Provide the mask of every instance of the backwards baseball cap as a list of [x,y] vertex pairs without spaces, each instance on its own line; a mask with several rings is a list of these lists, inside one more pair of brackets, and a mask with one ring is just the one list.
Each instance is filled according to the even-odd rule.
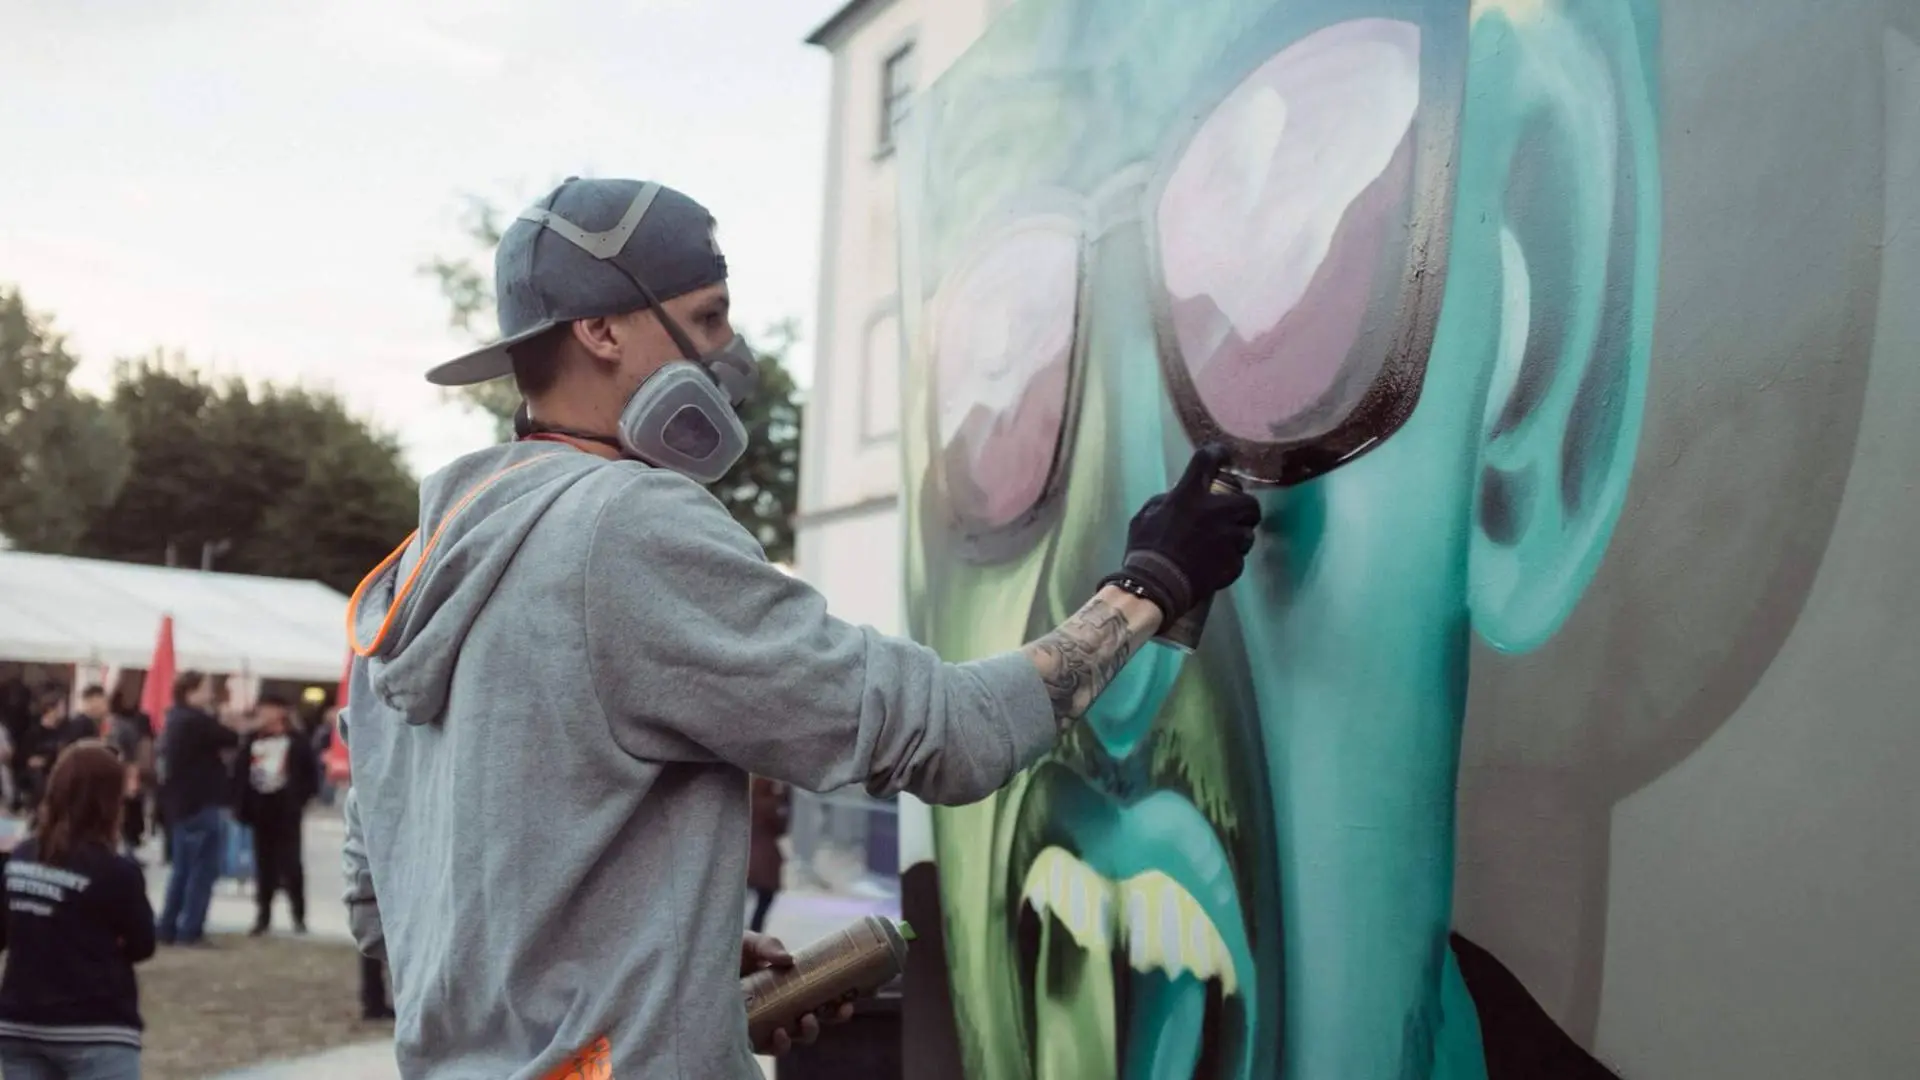
[[657,184],[625,179],[583,179],[570,178],[516,218],[504,232],[495,256],[495,277],[498,323],[502,337],[492,344],[428,370],[427,380],[441,386],[471,385],[512,374],[510,349],[569,321],[627,313],[650,307],[647,290],[660,302],[727,280],[727,266],[717,242],[715,220],[705,208],[680,192]]

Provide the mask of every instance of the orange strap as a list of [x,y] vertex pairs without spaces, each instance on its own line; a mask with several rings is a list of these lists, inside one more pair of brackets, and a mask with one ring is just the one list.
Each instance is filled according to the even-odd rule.
[[399,560],[419,535],[418,529],[412,533],[371,571],[356,588],[350,599],[346,616],[347,636],[353,652],[363,658],[370,656],[382,646],[391,630],[395,617],[451,522],[484,491],[508,475],[554,454],[543,454],[536,457],[505,468],[489,476],[463,495],[440,520],[427,540],[418,560],[398,589],[373,639],[363,644],[356,636],[357,612],[363,597],[373,582]]

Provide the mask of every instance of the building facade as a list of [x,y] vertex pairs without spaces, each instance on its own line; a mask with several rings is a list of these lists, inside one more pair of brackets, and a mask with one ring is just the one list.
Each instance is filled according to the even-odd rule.
[[807,39],[832,54],[831,103],[814,378],[806,409],[796,553],[797,573],[824,592],[837,615],[893,634],[903,629],[900,522],[899,372],[902,354],[897,287],[896,130],[912,106],[913,95],[962,53],[1009,0],[852,0]]

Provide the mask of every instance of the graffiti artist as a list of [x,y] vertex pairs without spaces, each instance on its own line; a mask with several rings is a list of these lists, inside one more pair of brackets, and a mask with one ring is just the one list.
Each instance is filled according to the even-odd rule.
[[723,476],[746,446],[735,408],[751,394],[758,362],[730,326],[727,269],[708,211],[677,191],[632,180],[567,180],[510,225],[496,255],[500,342],[435,368],[428,379],[449,386],[512,377],[525,401],[518,442],[470,454],[422,483],[420,530],[369,575],[354,596],[349,861],[352,922],[361,950],[389,961],[396,995],[398,1061],[406,1078],[570,1075],[760,1077],[751,1050],[778,1052],[817,1035],[816,1018],[750,1049],[738,979],[744,969],[788,961],[779,942],[742,931],[751,772],[816,792],[860,782],[877,796],[906,791],[943,805],[979,801],[1044,756],[1156,629],[1239,578],[1261,514],[1253,498],[1208,493],[1222,456],[1205,450],[1133,519],[1121,564],[1077,613],[1021,649],[953,666],[925,647],[834,619],[814,589],[768,563],[757,543],[702,486]]

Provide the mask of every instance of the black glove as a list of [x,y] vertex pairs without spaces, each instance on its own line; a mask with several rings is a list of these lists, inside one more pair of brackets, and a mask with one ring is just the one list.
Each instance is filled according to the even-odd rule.
[[1214,493],[1209,487],[1227,460],[1226,450],[1213,444],[1197,451],[1179,481],[1166,493],[1149,499],[1130,522],[1124,567],[1102,581],[1102,585],[1117,585],[1156,604],[1163,614],[1163,625],[1174,622],[1198,603],[1231,584],[1241,575],[1262,514],[1255,498],[1242,492]]

